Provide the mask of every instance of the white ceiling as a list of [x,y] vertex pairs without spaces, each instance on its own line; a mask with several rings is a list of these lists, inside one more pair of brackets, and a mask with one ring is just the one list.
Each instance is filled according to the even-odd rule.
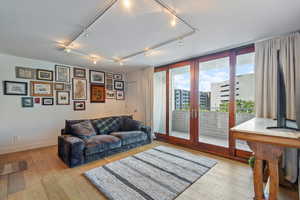
[[[183,46],[179,46],[177,42],[172,43],[160,48],[150,56],[140,55],[132,58],[125,62],[123,68],[127,70],[133,70],[153,65],[157,66],[205,54],[220,49],[228,48],[293,31],[300,30],[300,0],[294,0],[201,0],[162,0],[175,9],[178,14],[198,30],[195,34],[185,39]],[[88,24],[110,0],[51,0],[47,1],[35,0],[7,0],[1,2],[0,13],[0,52],[20,56],[51,61],[69,65],[84,66],[94,66],[90,60],[82,56],[65,53],[57,48],[57,42],[66,42],[70,40]],[[89,37],[80,36],[75,42],[78,46],[78,50],[91,54],[109,57],[122,57],[190,31],[183,23],[177,23],[176,27],[170,27],[170,16],[164,12],[153,0],[130,0],[133,6],[128,10],[119,2],[115,5],[88,30]],[[102,60],[95,66],[112,70],[120,70],[120,64]]]

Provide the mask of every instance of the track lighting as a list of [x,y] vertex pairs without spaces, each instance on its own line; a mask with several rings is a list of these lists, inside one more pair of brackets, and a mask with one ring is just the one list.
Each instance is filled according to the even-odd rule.
[[131,6],[131,4],[130,0],[123,0],[123,4],[125,8],[129,9]]
[[170,23],[172,27],[175,27],[177,22],[176,21],[175,15],[171,20]]
[[66,47],[64,50],[65,52],[70,53],[71,51],[71,49]]

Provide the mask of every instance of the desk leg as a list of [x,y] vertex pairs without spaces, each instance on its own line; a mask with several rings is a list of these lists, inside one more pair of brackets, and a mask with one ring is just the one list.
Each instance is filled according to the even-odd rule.
[[255,195],[254,200],[262,200],[266,199],[264,197],[263,180],[263,160],[256,158],[254,168],[253,174],[254,182],[254,187]]
[[279,179],[278,160],[270,160],[269,162],[268,160],[270,175],[270,196],[269,200],[277,200],[279,184]]
[[283,148],[281,147],[269,144],[254,142],[248,142],[249,145],[255,155],[255,159],[254,174],[253,179],[254,177],[254,184],[255,196],[254,200],[267,200],[264,196],[263,185],[263,160],[267,161],[269,166],[270,180],[269,196],[268,200],[272,200],[277,200],[279,185],[279,178],[278,161],[283,152]]

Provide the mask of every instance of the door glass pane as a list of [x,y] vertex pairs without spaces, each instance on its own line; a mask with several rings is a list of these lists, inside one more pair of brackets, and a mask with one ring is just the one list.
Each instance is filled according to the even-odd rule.
[[199,63],[199,127],[199,141],[203,143],[207,143],[219,146],[223,146],[228,147],[229,119],[228,109],[229,97],[229,56],[224,58]]
[[[255,57],[255,53],[251,53],[247,54],[237,55],[236,76],[236,115],[236,126],[250,119],[254,118],[254,107],[255,85],[254,75]],[[241,140],[236,140],[236,148],[242,150],[251,151],[246,142]]]
[[166,134],[166,71],[160,71],[162,72],[158,72],[154,73],[154,101],[153,112],[154,122],[153,120],[154,132],[157,133]]
[[190,88],[191,84],[190,77],[190,66],[184,66],[182,67],[174,68],[170,70],[170,80],[169,109],[169,126],[170,128],[169,135],[172,136],[185,139],[190,139],[190,111],[189,113],[190,107]]

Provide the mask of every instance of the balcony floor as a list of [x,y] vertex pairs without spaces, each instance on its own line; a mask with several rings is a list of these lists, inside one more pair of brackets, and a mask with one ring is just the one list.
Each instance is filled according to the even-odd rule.
[[[216,146],[220,146],[227,147],[229,146],[228,141],[228,139],[222,138],[220,136],[220,138],[212,136],[200,135],[199,138],[199,142],[216,145]],[[237,140],[236,143],[236,148],[240,150],[249,151],[251,152],[251,150],[245,141],[239,140]],[[189,139],[189,134],[185,132],[172,131],[171,136],[185,139]]]

